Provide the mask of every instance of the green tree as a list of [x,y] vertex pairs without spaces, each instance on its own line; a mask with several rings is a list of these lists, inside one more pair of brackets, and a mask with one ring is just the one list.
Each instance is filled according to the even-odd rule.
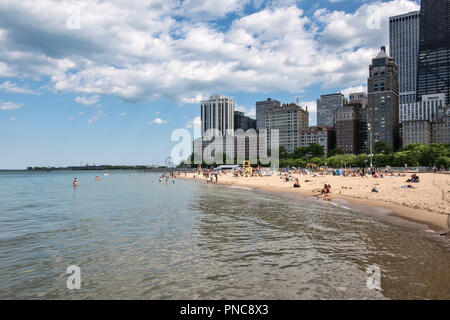
[[286,147],[280,146],[279,149],[279,158],[282,159],[287,159],[289,158],[289,154],[285,148]]
[[294,164],[295,167],[300,168],[305,168],[307,163],[304,159],[295,159],[293,164]]
[[383,167],[391,165],[392,161],[392,157],[391,155],[381,154],[375,154],[373,160],[373,162],[374,166],[379,167]]
[[316,157],[309,159],[309,163],[316,164],[318,166],[323,166],[325,164],[326,160],[325,158]]
[[435,165],[439,168],[443,166],[443,167],[447,169],[450,168],[450,157],[444,156],[440,156],[442,157],[437,158],[435,162]]
[[324,151],[323,147],[318,144],[312,143],[307,148],[307,155],[312,158],[320,158],[324,156]]
[[357,167],[365,167],[369,165],[370,163],[369,156],[366,154],[363,153],[359,155],[354,157],[352,162],[352,166]]
[[341,166],[341,157],[338,155],[334,156],[333,156],[327,159],[327,163],[328,167],[333,168],[340,168]]
[[402,167],[406,165],[410,167],[417,166],[419,165],[419,158],[418,154],[413,151],[405,151],[401,152],[398,152],[393,155],[393,157],[391,165],[395,167]]
[[[420,165],[426,166],[430,167],[434,165],[437,159],[443,156],[447,156],[448,154],[448,150],[444,145],[440,144],[433,144],[429,145],[423,145],[419,147],[420,149],[419,161]],[[416,150],[418,149],[413,149]]]
[[302,147],[300,148],[296,148],[293,153],[293,158],[296,159],[301,159],[305,158],[308,153],[308,148],[306,147]]
[[374,144],[374,150],[373,148],[374,154],[384,154],[386,155],[392,153],[392,149],[388,144],[383,141],[379,141]]
[[331,157],[336,155],[340,155],[344,154],[343,150],[340,148],[336,148],[331,150],[328,152],[328,157]]

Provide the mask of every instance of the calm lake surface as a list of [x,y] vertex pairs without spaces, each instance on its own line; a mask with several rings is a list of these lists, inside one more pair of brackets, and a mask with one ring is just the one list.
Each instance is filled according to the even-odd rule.
[[[361,212],[295,195],[285,195],[178,180],[173,184],[158,183],[158,175],[113,171],[110,176],[103,176],[104,172],[6,172],[0,173],[0,299],[285,299],[450,299],[450,247],[448,239],[405,226],[393,224]],[[68,291],[66,268],[75,264],[81,268],[81,290]],[[381,292],[367,288],[367,268],[374,265],[381,269]],[[72,188],[73,177],[78,177],[78,188]],[[101,181],[95,182],[95,175],[101,176]]]

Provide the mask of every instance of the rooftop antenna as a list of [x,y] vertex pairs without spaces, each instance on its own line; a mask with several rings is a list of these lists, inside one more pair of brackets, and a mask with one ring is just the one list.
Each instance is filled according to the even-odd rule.
[[296,104],[298,107],[299,103],[299,97],[297,97]]

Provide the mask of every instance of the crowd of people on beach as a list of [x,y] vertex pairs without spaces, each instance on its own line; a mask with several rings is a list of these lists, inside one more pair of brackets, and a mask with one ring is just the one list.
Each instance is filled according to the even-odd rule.
[[[336,176],[369,179],[370,175],[374,179],[382,179],[386,177],[406,177],[405,173],[396,173],[388,168],[380,169],[372,167],[367,169],[365,168],[339,169],[330,170],[322,169],[317,172],[312,172],[306,169],[301,170],[285,168],[278,171],[278,174],[281,180],[286,183],[292,183],[293,188],[301,188],[300,179],[294,175],[303,175],[314,178],[314,177],[331,175]],[[273,175],[273,173],[262,169],[261,167],[253,168],[249,168],[241,167],[230,170],[220,170],[209,168],[203,168],[199,166],[193,173],[193,179],[204,178],[207,184],[219,184],[219,176],[225,176],[230,175],[233,177],[260,177]],[[159,183],[165,182],[166,186],[170,183],[175,184],[177,176],[183,175],[183,171],[172,171],[166,172],[159,176]],[[331,185],[327,183],[323,187],[316,195],[317,199],[331,200]],[[406,180],[407,183],[419,183],[421,178],[416,174],[412,174],[410,179]],[[416,188],[409,184],[397,188]],[[77,177],[73,182],[73,187],[76,188],[78,184]],[[372,192],[380,192],[376,186],[372,190]],[[431,171],[435,173],[438,171],[435,166]],[[303,181],[306,183],[312,182],[311,180],[307,179]],[[100,177],[96,176],[94,180],[99,181]],[[184,175],[187,176],[187,171],[184,171]]]

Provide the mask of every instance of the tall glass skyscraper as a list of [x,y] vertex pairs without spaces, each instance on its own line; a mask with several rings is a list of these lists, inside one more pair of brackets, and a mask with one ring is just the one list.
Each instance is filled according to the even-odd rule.
[[400,102],[401,106],[403,104],[416,102],[417,67],[419,48],[419,36],[420,14],[419,10],[412,12],[396,16],[390,18],[390,55],[395,61],[398,67],[399,78]]
[[420,101],[423,95],[442,93],[446,93],[447,104],[450,103],[450,0],[422,0],[421,6],[420,29],[419,54],[417,88],[417,100]]

